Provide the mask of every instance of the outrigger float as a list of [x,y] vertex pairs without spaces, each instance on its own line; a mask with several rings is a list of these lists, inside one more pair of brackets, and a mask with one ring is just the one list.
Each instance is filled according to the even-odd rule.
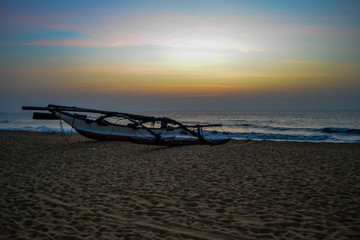
[[[33,119],[58,120],[66,122],[68,124],[80,134],[88,138],[103,141],[129,141],[140,144],[146,144],[164,146],[176,146],[200,144],[207,145],[218,145],[227,143],[230,139],[229,138],[221,139],[208,139],[204,137],[202,129],[206,127],[221,127],[221,124],[195,125],[185,125],[173,119],[165,117],[156,117],[110,111],[99,110],[49,104],[47,107],[22,106],[22,110],[47,111],[50,113],[38,112],[34,112]],[[98,116],[93,117],[78,113],[90,113]]]

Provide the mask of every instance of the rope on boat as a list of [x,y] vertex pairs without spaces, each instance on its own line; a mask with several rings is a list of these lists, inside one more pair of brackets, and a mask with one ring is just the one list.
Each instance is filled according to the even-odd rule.
[[69,146],[74,147],[74,145],[70,143],[69,139],[71,138],[73,131],[74,128],[73,127],[75,119],[74,115],[72,121],[70,135],[68,137],[66,136],[62,121],[63,121],[60,116],[61,112],[59,111],[60,127],[61,135],[63,139],[65,139]]
[[230,139],[232,138],[229,136],[229,132],[225,132],[225,131],[221,125],[220,128],[223,132],[223,134],[224,134]]
[[117,123],[121,120],[123,119],[121,118],[120,117],[117,121],[116,120],[114,124],[113,122],[112,130],[111,128],[110,134],[106,139],[105,141],[109,141],[111,136],[113,135],[113,131]]

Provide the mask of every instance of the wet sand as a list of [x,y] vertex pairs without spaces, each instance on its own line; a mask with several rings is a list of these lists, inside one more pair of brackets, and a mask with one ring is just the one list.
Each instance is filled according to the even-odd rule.
[[232,141],[222,146],[189,146],[169,148],[134,144],[127,142],[99,142],[88,140],[76,134],[70,139],[72,147],[62,139],[60,134],[13,131],[0,131],[0,222],[0,239],[7,239],[160,239],[360,239],[360,144],[308,143],[258,141]]

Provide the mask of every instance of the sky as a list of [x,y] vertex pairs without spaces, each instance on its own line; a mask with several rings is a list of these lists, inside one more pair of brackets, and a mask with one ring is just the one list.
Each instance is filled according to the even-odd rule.
[[360,110],[360,6],[360,1],[340,0],[267,1],[194,0],[174,1],[166,0],[136,1],[37,1],[1,0],[0,5],[0,112],[21,112],[21,105],[45,106],[49,104],[56,104],[134,112],[155,111],[247,111],[300,110]]

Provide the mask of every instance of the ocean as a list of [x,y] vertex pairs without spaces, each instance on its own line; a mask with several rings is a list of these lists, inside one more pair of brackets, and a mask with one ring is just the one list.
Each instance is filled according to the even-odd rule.
[[[252,140],[293,141],[326,142],[360,143],[360,111],[282,111],[278,112],[166,112],[136,113],[161,117],[162,116],[173,118],[185,124],[213,124],[218,123],[223,124],[221,128],[215,128],[204,131],[205,135],[212,138],[221,138],[228,137],[241,140],[247,139]],[[0,129],[5,130],[18,130],[48,132],[60,132],[60,124],[58,120],[32,120],[32,112],[24,112],[22,113],[0,113]],[[65,132],[72,131],[70,126],[63,124]]]

